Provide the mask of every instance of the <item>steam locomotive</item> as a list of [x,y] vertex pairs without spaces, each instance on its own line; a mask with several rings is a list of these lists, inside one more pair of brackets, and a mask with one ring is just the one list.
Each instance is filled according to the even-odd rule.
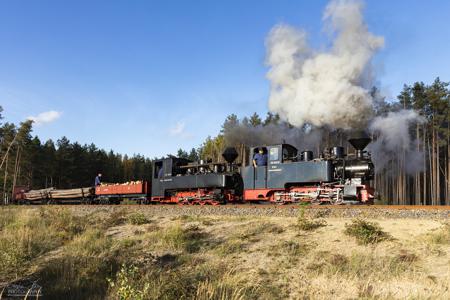
[[234,163],[239,154],[235,148],[226,148],[222,155],[227,163],[213,162],[193,162],[183,158],[171,157],[154,161],[152,178],[150,182],[142,181],[120,184],[98,186],[93,189],[82,189],[75,200],[67,190],[42,190],[38,193],[27,193],[23,190],[15,194],[16,202],[30,203],[33,195],[36,203],[72,203],[77,200],[84,203],[118,204],[125,199],[135,200],[141,203],[158,203],[214,205],[230,203],[272,203],[283,204],[304,202],[334,204],[372,204],[375,195],[370,183],[374,176],[374,167],[369,154],[364,149],[371,142],[370,138],[364,136],[348,140],[355,149],[357,154],[346,155],[343,147],[332,147],[314,159],[312,151],[299,151],[293,146],[288,144],[268,145],[251,148],[249,154],[249,163],[253,158],[260,148],[267,157],[267,164],[263,166],[241,165]]
[[250,163],[258,149],[262,148],[268,159],[266,166],[237,166],[234,162],[238,155],[236,148],[228,148],[222,153],[226,163],[215,163],[193,162],[180,158],[170,158],[154,161],[150,203],[206,204],[224,204],[230,202],[261,202],[282,204],[304,202],[336,204],[353,203],[373,203],[374,191],[369,185],[374,176],[374,167],[369,154],[364,150],[371,140],[367,137],[360,137],[348,140],[350,144],[356,149],[356,156],[345,155],[343,147],[335,147],[328,149],[318,158],[313,158],[313,151],[299,151],[290,144],[267,145],[250,149]]

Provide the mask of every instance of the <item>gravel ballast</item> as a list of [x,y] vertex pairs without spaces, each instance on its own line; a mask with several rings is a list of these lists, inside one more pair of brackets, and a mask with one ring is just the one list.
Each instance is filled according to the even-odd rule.
[[293,205],[286,206],[266,205],[233,205],[211,206],[190,206],[168,205],[131,205],[109,206],[105,205],[97,206],[74,205],[61,207],[69,207],[76,214],[87,214],[99,211],[107,213],[122,210],[133,212],[139,211],[148,216],[179,216],[183,215],[194,216],[202,215],[207,216],[255,216],[278,217],[297,217],[300,210],[305,210],[305,215],[315,217],[348,218],[385,218],[389,219],[402,218],[425,219],[440,219],[445,220],[450,217],[450,209],[445,207],[440,208],[394,207],[358,206],[339,206],[335,207],[313,206],[302,207]]

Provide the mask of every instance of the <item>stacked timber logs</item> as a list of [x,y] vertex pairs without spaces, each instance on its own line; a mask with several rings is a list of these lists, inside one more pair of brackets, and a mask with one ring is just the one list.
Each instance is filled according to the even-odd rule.
[[66,189],[62,190],[58,190],[53,188],[42,189],[38,190],[31,190],[24,194],[24,199],[30,201],[34,201],[52,199],[73,199],[89,197],[94,195],[94,189],[90,187],[86,188]]
[[101,186],[117,186],[121,185],[124,186],[129,185],[133,185],[142,184],[142,181],[138,180],[139,181],[130,181],[122,183],[101,183]]
[[93,195],[93,188],[87,187],[89,188],[63,189],[65,190],[51,190],[49,194],[51,199],[71,199],[88,197],[92,195]]
[[46,188],[48,189],[32,190],[31,190],[25,193],[24,194],[25,199],[28,200],[32,201],[35,200],[40,200],[49,198],[49,195],[52,190],[54,190],[54,188]]

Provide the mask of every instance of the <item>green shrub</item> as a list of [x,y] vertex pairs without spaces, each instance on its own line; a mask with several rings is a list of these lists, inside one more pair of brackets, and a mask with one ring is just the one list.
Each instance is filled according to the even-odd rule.
[[363,245],[372,244],[391,239],[391,237],[388,233],[384,232],[381,228],[377,223],[373,222],[366,221],[362,219],[354,219],[351,224],[346,224],[344,233],[349,236],[355,237],[358,243]]
[[305,217],[305,210],[304,206],[300,206],[299,210],[299,214],[297,220],[297,226],[300,230],[305,231],[311,231],[321,227],[323,227],[327,225],[326,221],[322,219],[317,219],[317,220]]
[[150,285],[149,283],[145,283],[142,287],[139,281],[138,267],[131,265],[129,266],[124,264],[121,268],[117,275],[115,280],[108,278],[107,280],[111,288],[117,299],[124,300],[140,300],[144,299],[148,292]]
[[145,224],[150,223],[150,221],[143,213],[137,212],[138,213],[134,213],[127,216],[127,222],[133,225],[141,225]]

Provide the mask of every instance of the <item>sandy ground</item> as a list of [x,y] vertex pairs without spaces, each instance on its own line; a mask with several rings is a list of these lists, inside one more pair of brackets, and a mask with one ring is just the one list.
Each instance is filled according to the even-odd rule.
[[[278,298],[344,299],[371,298],[396,299],[448,299],[450,274],[450,247],[448,243],[434,244],[429,240],[432,235],[442,230],[444,221],[440,219],[415,219],[411,218],[367,219],[380,225],[382,229],[390,235],[392,239],[373,245],[359,245],[355,239],[344,234],[345,227],[353,219],[332,217],[324,218],[327,225],[313,231],[301,231],[296,227],[297,217],[274,217],[260,216],[244,217],[208,215],[182,219],[183,226],[198,226],[220,244],[233,242],[241,245],[240,250],[227,252],[226,256],[242,276],[251,279],[261,285],[273,285],[274,294],[263,294],[262,298],[269,299]],[[179,222],[177,218],[151,214],[162,230]],[[128,225],[115,228],[117,236],[132,236],[137,227]],[[203,256],[212,261],[222,260],[223,256],[218,256],[214,250],[205,249]],[[295,245],[299,251],[287,250],[285,245]]]
[[[334,209],[305,209],[303,220],[310,222],[321,222],[325,225],[312,230],[302,230],[299,226],[299,216],[303,210],[296,207],[280,208],[245,207],[116,206],[67,206],[55,209],[69,210],[74,215],[86,216],[102,226],[109,246],[100,245],[102,256],[109,256],[109,249],[131,245],[120,251],[126,259],[129,252],[130,262],[140,262],[139,268],[155,270],[161,257],[182,257],[183,264],[173,267],[175,272],[193,272],[199,267],[206,268],[223,265],[231,272],[223,280],[248,291],[242,299],[450,299],[450,227],[445,225],[448,219],[446,210],[427,211],[354,208]],[[356,217],[379,225],[390,238],[378,243],[365,245],[359,243],[355,237],[345,234],[345,229]],[[36,273],[66,255],[82,255],[84,250],[80,245],[84,232],[61,246],[36,258],[30,269],[30,273]],[[188,238],[199,239],[200,248],[191,253],[184,248],[186,234],[193,230],[200,234]],[[149,220],[139,226],[126,221],[130,214],[140,214]],[[125,219],[120,222],[112,222],[106,227],[104,221],[112,216]],[[31,214],[39,213],[42,207],[22,207]],[[161,279],[167,274],[168,269],[161,269]],[[87,246],[96,242],[86,238]],[[151,257],[150,262],[142,258]],[[78,253],[70,253],[75,248]]]

